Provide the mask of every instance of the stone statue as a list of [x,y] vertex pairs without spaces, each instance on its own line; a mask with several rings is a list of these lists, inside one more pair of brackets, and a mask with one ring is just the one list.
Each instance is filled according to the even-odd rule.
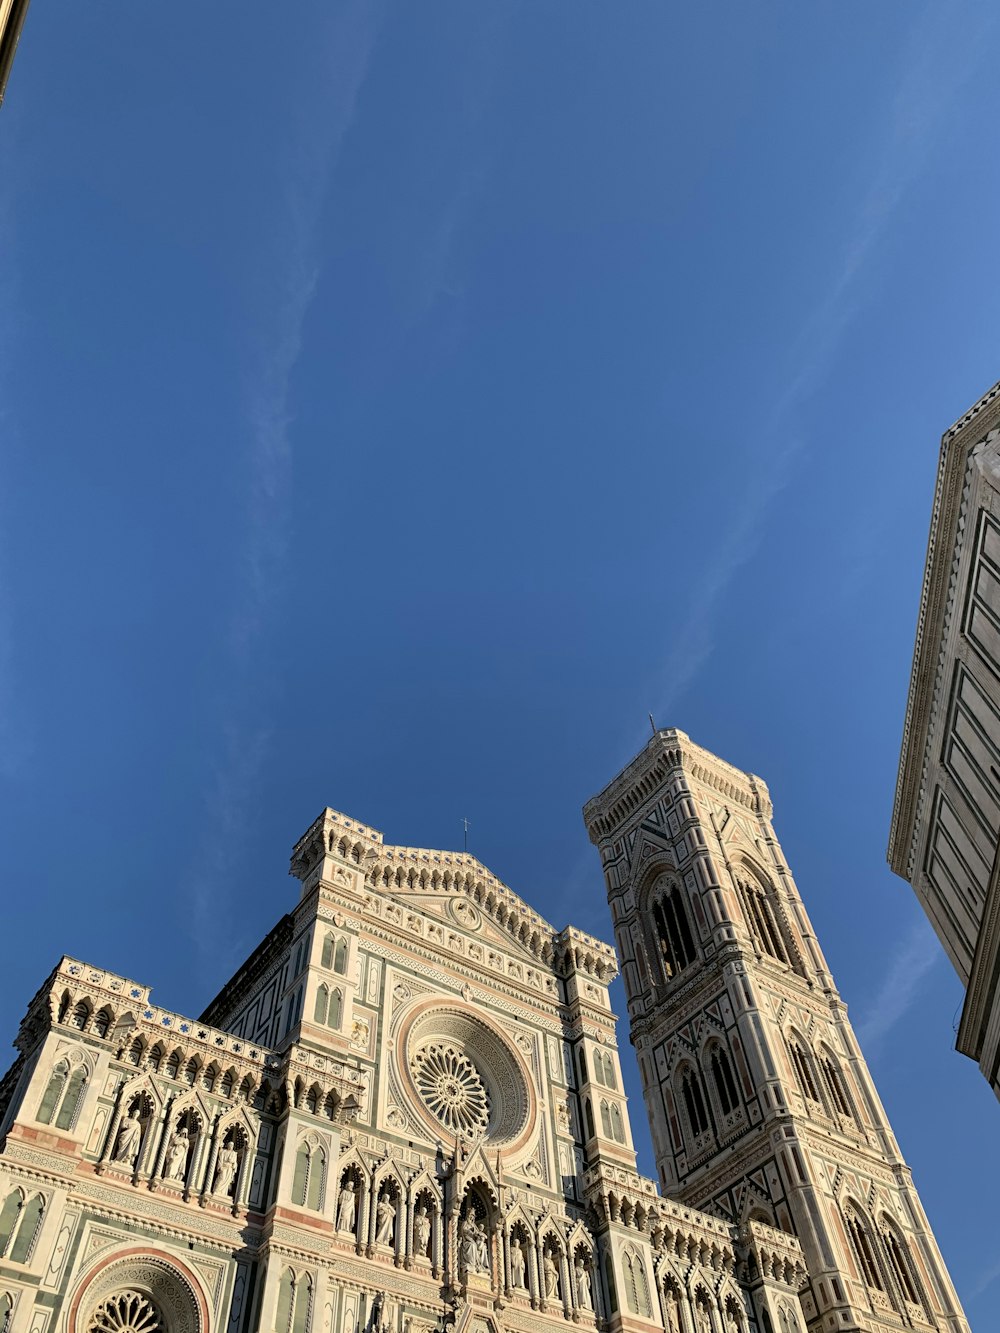
[[230,1141],[225,1143],[218,1157],[212,1190],[214,1194],[227,1196],[231,1193],[239,1162],[239,1157],[233,1143]]
[[431,1231],[431,1223],[425,1207],[421,1204],[416,1211],[413,1225],[415,1254],[419,1257],[426,1257],[428,1253]]
[[582,1256],[578,1256],[575,1262],[575,1272],[577,1292],[577,1303],[579,1308],[589,1310],[593,1309],[590,1274]]
[[387,1194],[382,1194],[379,1199],[376,1211],[377,1225],[375,1240],[377,1244],[392,1245],[394,1237],[396,1214],[395,1206],[392,1200]]
[[483,1226],[476,1224],[476,1272],[489,1273],[488,1235],[487,1231]]
[[341,1232],[353,1232],[355,1228],[357,1199],[355,1185],[352,1177],[348,1177],[343,1183],[338,1204],[337,1221],[337,1230]]
[[557,1263],[551,1250],[545,1250],[543,1256],[543,1273],[545,1294],[546,1298],[555,1298],[559,1296],[559,1276]]
[[488,1267],[485,1232],[481,1230],[473,1214],[468,1211],[459,1226],[459,1272],[467,1275],[485,1272]]
[[182,1181],[185,1173],[189,1143],[188,1131],[181,1125],[173,1135],[168,1146],[165,1178],[171,1180]]
[[121,1122],[112,1154],[112,1160],[134,1165],[138,1154],[142,1133],[142,1126],[140,1121],[133,1110],[129,1110]]
[[515,1236],[511,1239],[510,1256],[510,1266],[512,1287],[519,1290],[526,1290],[525,1274],[526,1270],[524,1248],[519,1238]]

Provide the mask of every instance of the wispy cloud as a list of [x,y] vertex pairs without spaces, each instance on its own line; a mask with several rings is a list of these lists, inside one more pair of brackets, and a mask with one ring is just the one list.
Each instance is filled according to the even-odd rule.
[[921,918],[915,921],[891,954],[884,979],[875,995],[862,1009],[861,1019],[856,1025],[857,1037],[869,1055],[904,1016],[916,999],[924,979],[941,958],[940,945],[926,921]]
[[748,461],[749,475],[737,519],[696,582],[688,615],[674,636],[655,692],[658,714],[670,724],[669,714],[715,649],[723,603],[742,569],[757,553],[775,503],[793,473],[796,460],[808,445],[808,434],[799,421],[808,397],[828,378],[847,329],[866,298],[863,282],[907,195],[933,153],[956,97],[991,47],[985,38],[998,16],[985,8],[974,16],[967,6],[935,3],[928,4],[914,23],[867,181],[859,190],[853,229],[822,296],[805,318],[792,347],[784,387],[755,437],[768,441],[766,450],[756,450]]
[[233,868],[233,849],[248,816],[273,734],[267,705],[270,689],[252,670],[255,651],[270,622],[285,574],[291,526],[291,486],[293,455],[290,403],[291,381],[302,350],[305,324],[320,278],[319,224],[341,149],[354,121],[358,97],[370,65],[378,30],[378,6],[357,0],[338,9],[327,30],[329,59],[322,100],[297,107],[293,146],[278,172],[281,204],[278,231],[262,267],[270,266],[274,283],[261,311],[261,326],[246,379],[245,411],[249,429],[245,490],[246,504],[240,583],[230,614],[228,633],[234,684],[222,719],[217,761],[206,796],[206,832],[192,889],[195,937],[217,975],[216,927],[232,907],[223,889]]

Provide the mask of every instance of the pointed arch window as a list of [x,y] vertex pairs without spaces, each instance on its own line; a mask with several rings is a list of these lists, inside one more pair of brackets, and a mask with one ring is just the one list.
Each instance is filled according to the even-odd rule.
[[90,1006],[86,1000],[81,1000],[74,1006],[71,1017],[71,1025],[82,1031],[87,1025],[91,1011]]
[[720,1045],[713,1049],[710,1059],[710,1067],[722,1113],[727,1115],[737,1108],[740,1101],[729,1055]]
[[606,1085],[613,1090],[617,1090],[617,1083],[613,1059],[609,1052],[605,1052],[603,1057],[605,1081]]
[[282,1275],[279,1285],[275,1319],[275,1327],[276,1333],[290,1333],[293,1314],[295,1291],[295,1278],[291,1269],[286,1269]]
[[696,1137],[709,1129],[709,1120],[700,1077],[694,1069],[689,1067],[684,1072],[681,1082],[681,1093],[692,1132]]
[[342,992],[339,990],[333,990],[330,995],[327,1025],[332,1028],[339,1028],[342,1020],[343,1000]]
[[875,1251],[870,1227],[857,1210],[850,1208],[846,1214],[847,1229],[863,1279],[868,1286],[880,1291],[884,1291],[884,1284]]
[[787,931],[781,919],[781,913],[773,888],[764,885],[753,875],[747,874],[737,878],[737,886],[749,927],[760,951],[788,965],[801,974],[802,970],[801,964],[789,944]]
[[618,1303],[616,1287],[614,1276],[612,1257],[610,1252],[605,1254],[604,1265],[604,1269],[608,1300],[609,1309],[612,1314],[617,1312],[618,1308]]
[[74,1127],[88,1076],[88,1070],[83,1063],[77,1064],[71,1073],[68,1061],[64,1059],[59,1061],[53,1070],[39,1106],[37,1118],[40,1123],[51,1124],[54,1119],[56,1128],[67,1130]]
[[820,1105],[822,1104],[813,1074],[811,1059],[802,1045],[797,1039],[793,1038],[789,1042],[789,1049],[793,1066],[801,1088],[806,1097]]
[[310,1156],[308,1170],[308,1188],[306,1206],[315,1211],[321,1211],[323,1206],[323,1188],[326,1174],[325,1169],[326,1161],[325,1154],[321,1148],[317,1148]]
[[600,1110],[602,1127],[602,1131],[605,1137],[612,1138],[612,1131],[609,1106],[606,1100],[600,1101]]
[[0,1333],[10,1333],[12,1319],[13,1305],[13,1297],[8,1293],[5,1292],[0,1295]]
[[333,957],[333,971],[342,975],[346,973],[347,969],[347,964],[348,948],[346,939],[340,937],[336,942]]
[[616,1142],[624,1143],[625,1139],[623,1121],[621,1111],[617,1103],[612,1103],[610,1109],[610,1115],[612,1132],[612,1136]]
[[652,906],[652,914],[662,974],[665,980],[671,980],[691,964],[696,956],[694,941],[686,908],[680,887],[674,883],[655,895]]
[[893,1274],[905,1300],[911,1304],[921,1306],[922,1302],[917,1289],[908,1247],[892,1226],[886,1222],[883,1233],[883,1240]]
[[825,1054],[821,1051],[821,1064],[824,1080],[828,1088],[833,1106],[843,1116],[853,1118],[854,1114],[852,1105],[848,1096],[842,1071],[833,1057]]
[[587,1098],[585,1102],[585,1119],[588,1138],[593,1138],[595,1135],[595,1124],[592,1106],[590,1098]]
[[305,1206],[306,1201],[309,1169],[309,1152],[307,1144],[301,1144],[296,1155],[292,1191],[292,1200],[296,1205]]
[[327,1020],[328,1007],[329,1003],[329,991],[327,985],[321,984],[317,991],[314,1012],[314,1021],[318,1024],[325,1024]]
[[0,1212],[0,1255],[15,1263],[28,1263],[39,1231],[44,1210],[44,1198],[40,1193],[26,1200],[20,1189],[16,1189],[8,1195]]

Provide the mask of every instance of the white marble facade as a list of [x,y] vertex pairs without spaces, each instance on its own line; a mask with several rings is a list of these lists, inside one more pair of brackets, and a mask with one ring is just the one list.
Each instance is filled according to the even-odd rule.
[[[770,1179],[807,1150],[806,1135],[766,1154],[767,1141],[811,1118],[809,1106],[776,1103],[783,1080],[767,1074],[751,1041],[724,1049],[718,1033],[745,1021],[734,999],[719,1011],[714,884],[696,902],[686,872],[679,879],[687,899],[649,906],[674,944],[647,937],[641,961],[621,915],[633,878],[671,888],[696,825],[683,820],[635,862],[636,816],[657,818],[625,789],[648,750],[586,812],[602,854],[657,1148],[660,1185],[637,1174],[608,988],[619,967],[611,947],[571,927],[556,931],[471,855],[385,845],[380,832],[326,809],[292,851],[301,897],[197,1020],[154,1006],[144,985],[64,957],[31,1002],[17,1038],[18,1059],[0,1086],[0,1333],[425,1333],[452,1328],[533,1333],[563,1325],[676,1333],[782,1333],[822,1327],[827,1308],[852,1312],[837,1328],[922,1328],[966,1330],[927,1224],[915,1228],[912,1190],[897,1199],[910,1211],[892,1234],[873,1235],[884,1286],[859,1284],[846,1240],[835,1264],[817,1270],[813,1236],[798,1239],[808,1191]],[[733,930],[725,958],[732,996],[755,989],[754,968],[797,1002],[781,1020],[812,1035],[803,977],[761,961],[746,931]],[[877,1157],[869,1125],[845,1130],[840,1160],[882,1182],[898,1160]],[[684,766],[662,767],[658,750],[638,783],[646,798],[680,790]],[[667,1034],[680,1005],[696,1033],[687,1063],[653,1076],[686,1038]],[[819,1283],[849,1283],[850,1299],[819,1308]],[[850,1189],[839,1208],[844,1227],[878,1225],[852,1211]],[[694,1083],[683,1079],[699,1076],[705,1124],[690,1122]],[[678,1102],[662,1099],[676,1074]],[[892,1284],[912,1269],[912,1291]]]

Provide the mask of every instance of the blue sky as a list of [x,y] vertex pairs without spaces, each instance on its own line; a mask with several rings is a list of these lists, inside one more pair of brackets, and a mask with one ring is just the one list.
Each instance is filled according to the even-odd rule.
[[1000,374],[994,274],[1000,207],[995,175],[998,22],[988,3],[768,4],[332,3],[203,5],[194,28],[164,5],[39,3],[31,8],[0,118],[0,770],[5,821],[0,863],[13,939],[0,980],[2,1031],[11,1036],[28,999],[62,951],[151,982],[160,1003],[195,1012],[295,897],[286,869],[289,847],[326,803],[383,829],[389,842],[455,848],[467,815],[471,850],[552,920],[610,935],[598,865],[579,808],[645,742],[647,712],[769,781],[781,837],[974,1327],[990,1328],[1000,1285],[992,1201],[1000,1190],[996,1103],[975,1067],[952,1050],[962,991],[907,889],[883,864],[939,436]]

